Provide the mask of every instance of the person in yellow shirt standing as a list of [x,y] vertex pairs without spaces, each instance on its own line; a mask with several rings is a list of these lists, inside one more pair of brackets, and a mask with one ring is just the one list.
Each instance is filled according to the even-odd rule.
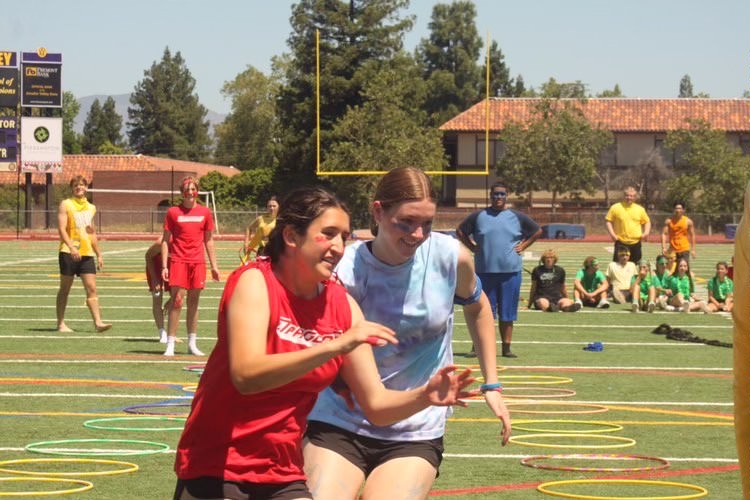
[[279,204],[276,196],[272,196],[267,203],[267,214],[259,216],[247,227],[243,248],[243,253],[240,260],[244,264],[252,257],[253,253],[259,253],[268,241],[268,237],[275,226],[277,214],[279,209]]
[[58,213],[58,230],[60,238],[59,256],[60,286],[56,300],[57,328],[59,332],[73,332],[65,323],[64,317],[69,295],[75,276],[80,276],[86,291],[86,303],[90,311],[97,332],[107,331],[113,325],[102,322],[96,287],[96,270],[103,268],[103,260],[98,245],[94,224],[95,206],[87,201],[86,194],[89,182],[82,176],[78,175],[71,179],[70,184],[73,196],[60,202]]
[[673,205],[674,211],[672,217],[666,219],[663,229],[661,238],[662,242],[662,253],[666,255],[670,253],[670,251],[675,253],[677,262],[681,259],[689,260],[691,256],[696,258],[696,251],[695,234],[693,221],[685,215],[686,206],[683,201],[676,201]]
[[624,200],[611,206],[605,218],[607,230],[615,245],[612,261],[617,261],[618,249],[624,247],[628,249],[630,253],[629,261],[636,263],[642,258],[641,242],[647,240],[651,228],[651,222],[644,208],[635,202],[637,198],[637,192],[633,186],[627,186],[624,191]]

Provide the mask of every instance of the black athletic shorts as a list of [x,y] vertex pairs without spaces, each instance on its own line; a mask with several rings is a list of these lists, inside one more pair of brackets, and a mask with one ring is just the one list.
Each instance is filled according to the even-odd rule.
[[96,264],[94,256],[82,256],[80,261],[75,261],[69,253],[63,252],[59,252],[59,264],[60,274],[66,276],[79,276],[83,274],[96,274]]
[[205,476],[192,479],[184,480],[178,479],[173,500],[198,500],[209,499],[214,500],[218,499],[241,500],[291,500],[301,498],[313,498],[304,481],[300,480],[281,484],[264,484],[228,481],[218,478]]
[[385,440],[361,436],[332,425],[317,421],[309,421],[305,436],[312,444],[338,453],[364,472],[366,477],[378,466],[392,459],[406,457],[419,457],[424,459],[429,463],[439,472],[439,467],[442,461],[444,448],[442,437],[428,440],[410,441],[401,441]]

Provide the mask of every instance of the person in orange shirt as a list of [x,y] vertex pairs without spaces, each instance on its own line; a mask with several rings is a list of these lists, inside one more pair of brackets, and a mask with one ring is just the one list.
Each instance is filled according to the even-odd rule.
[[661,237],[662,243],[662,253],[666,255],[671,251],[675,253],[677,261],[696,257],[696,251],[695,234],[693,221],[685,215],[686,206],[684,202],[678,200],[673,205],[673,215],[665,221]]

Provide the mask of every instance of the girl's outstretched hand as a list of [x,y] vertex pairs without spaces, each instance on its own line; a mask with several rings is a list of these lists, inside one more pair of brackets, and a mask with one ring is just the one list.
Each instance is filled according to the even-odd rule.
[[471,377],[471,370],[467,368],[456,374],[457,367],[453,365],[449,365],[440,369],[429,381],[425,387],[425,396],[431,405],[438,406],[450,406],[455,405],[465,407],[469,405],[461,398],[467,398],[479,394],[479,390],[466,391],[465,388],[475,382],[475,378]]
[[367,321],[360,321],[335,340],[341,343],[341,350],[344,354],[348,353],[363,343],[367,343],[376,347],[381,347],[390,343],[394,345],[398,343],[395,332],[389,328],[378,323]]

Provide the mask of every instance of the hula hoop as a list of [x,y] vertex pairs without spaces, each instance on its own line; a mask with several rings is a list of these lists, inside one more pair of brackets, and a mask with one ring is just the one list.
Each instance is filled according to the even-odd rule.
[[159,403],[157,404],[148,404],[132,406],[123,408],[124,412],[132,414],[144,415],[177,417],[186,416],[186,414],[180,414],[162,413],[154,411],[149,411],[149,409],[160,408],[185,407],[190,407],[192,403]]
[[[563,449],[602,449],[623,448],[633,446],[637,443],[631,438],[598,434],[569,434],[547,433],[541,434],[529,434],[511,437],[509,442],[524,446]],[[539,438],[545,439],[550,438],[562,438],[560,437],[571,438],[592,438],[609,441],[614,441],[618,444],[594,445],[572,445],[550,444],[538,443],[527,440]]]
[[81,485],[80,487],[63,490],[16,492],[0,492],[0,496],[49,496],[70,494],[87,491],[93,488],[93,483],[87,481],[74,479],[60,478],[30,477],[0,477],[0,482],[57,482]]
[[[552,385],[573,383],[573,379],[567,377],[536,375],[504,375],[497,378],[504,386],[509,385],[527,384],[540,385]],[[480,382],[484,382],[484,378],[480,376],[476,380]],[[522,381],[512,381],[520,379]]]
[[[503,387],[503,397],[511,399],[532,399],[555,398],[563,398],[572,397],[577,394],[575,390],[563,388],[523,387]],[[512,394],[516,391],[536,391],[534,390],[543,391],[548,391],[540,394]]]
[[[655,471],[665,469],[669,467],[670,463],[665,459],[643,455],[607,454],[556,454],[554,455],[541,455],[525,457],[521,460],[521,464],[525,466],[538,469],[563,471],[584,472],[636,472]],[[551,459],[588,460],[620,460],[625,461],[629,460],[634,461],[639,460],[651,462],[655,462],[656,465],[637,467],[584,467],[543,465],[535,462]]]
[[[162,443],[138,440],[96,439],[70,439],[66,440],[44,441],[29,444],[25,446],[25,450],[30,452],[43,454],[68,456],[72,455],[87,456],[131,456],[156,454],[165,452],[170,449],[169,445]],[[66,444],[73,444],[76,443],[102,443],[125,444],[139,444],[155,448],[142,450],[134,449],[64,449],[44,448],[44,446]]]
[[[74,476],[79,477],[116,475],[134,472],[139,470],[139,466],[133,463],[118,461],[100,459],[52,458],[40,458],[36,459],[21,459],[0,461],[0,472],[11,474],[33,476]],[[41,472],[17,470],[4,467],[5,465],[39,463],[44,463],[93,463],[113,465],[123,465],[128,468],[105,471],[75,472]]]
[[204,364],[197,364],[193,365],[189,365],[183,368],[184,371],[203,373],[204,370],[206,365]]
[[[478,364],[458,364],[454,363],[455,366],[460,369],[469,368],[473,370],[475,369],[479,369],[482,367]],[[509,368],[506,366],[496,366],[496,371],[498,372],[502,372],[507,370]]]
[[190,392],[195,393],[197,389],[197,384],[189,384],[191,385],[186,385],[182,387],[182,390],[186,392]]
[[[623,429],[623,426],[617,424],[604,421],[565,420],[562,419],[558,420],[520,420],[520,426],[517,422],[513,422],[513,428],[525,431],[541,433],[552,433],[591,434],[617,432]],[[564,423],[579,424],[595,426],[601,426],[604,428],[588,430],[571,430],[553,429],[535,428],[523,425],[530,424],[535,424],[538,423]]]
[[129,422],[142,421],[163,421],[180,422],[184,423],[187,419],[183,417],[164,417],[142,416],[136,417],[120,417],[93,419],[84,422],[82,426],[93,429],[117,431],[143,431],[147,432],[168,431],[183,431],[184,425],[177,427],[125,427],[97,425],[101,423],[131,421]]
[[[573,480],[548,482],[537,486],[537,490],[543,493],[555,496],[586,500],[687,500],[706,496],[709,492],[704,488],[693,484],[663,481],[645,480],[630,480],[604,479],[598,480],[593,479],[589,480]],[[595,496],[564,493],[550,490],[549,487],[554,486],[564,485],[567,484],[630,484],[651,485],[669,487],[676,487],[696,491],[699,493],[678,496],[644,497],[640,496],[636,497],[631,496],[627,497]]]
[[550,401],[542,402],[514,401],[509,401],[505,403],[510,411],[512,406],[533,405],[547,405],[570,406],[574,406],[584,408],[590,408],[587,410],[560,410],[556,411],[550,410],[511,410],[518,414],[557,414],[561,415],[568,414],[591,414],[607,412],[608,408],[605,406],[596,404],[580,403],[570,403]]

